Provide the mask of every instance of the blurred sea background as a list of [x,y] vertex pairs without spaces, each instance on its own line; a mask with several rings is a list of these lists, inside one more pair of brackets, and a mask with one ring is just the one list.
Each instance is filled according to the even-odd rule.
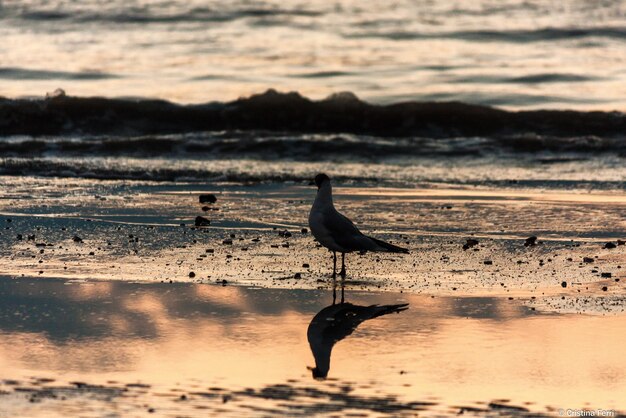
[[0,0],[0,97],[39,97],[60,87],[72,96],[89,96],[159,98],[181,103],[197,103],[232,100],[274,88],[280,91],[294,91],[317,100],[339,91],[350,91],[362,99],[374,103],[389,103],[407,100],[430,101],[459,101],[517,109],[560,108],[587,110],[626,110],[626,2],[619,0],[444,0],[342,1],[308,0],[217,1],[201,0]]

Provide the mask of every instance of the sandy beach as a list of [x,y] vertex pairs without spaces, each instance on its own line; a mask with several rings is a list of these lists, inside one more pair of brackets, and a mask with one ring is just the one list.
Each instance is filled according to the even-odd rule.
[[[581,192],[433,185],[420,188],[337,186],[337,205],[367,231],[411,249],[411,254],[349,254],[345,301],[358,305],[409,303],[408,311],[368,321],[334,348],[328,380],[317,382],[306,368],[314,362],[306,338],[306,327],[318,310],[332,303],[331,253],[315,244],[305,220],[316,188],[298,183],[230,184],[167,183],[5,176],[1,202],[2,229],[2,406],[8,415],[46,416],[79,413],[100,417],[103,410],[114,414],[188,416],[198,412],[243,415],[378,414],[435,416],[460,413],[480,415],[556,415],[561,408],[597,408],[625,411],[621,329],[623,323],[626,256],[623,194],[609,191]],[[216,203],[199,203],[200,194],[214,194]],[[210,226],[195,227],[197,215],[210,220]],[[340,279],[335,284],[338,296],[342,287]]]

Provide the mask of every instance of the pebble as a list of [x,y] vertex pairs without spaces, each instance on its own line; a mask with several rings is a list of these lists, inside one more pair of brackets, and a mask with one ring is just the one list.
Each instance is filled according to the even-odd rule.
[[78,243],[82,243],[83,241],[84,240],[80,237],[76,235],[71,239],[75,242]]
[[199,197],[199,203],[216,203],[217,199],[215,195],[211,194],[201,194]]
[[611,242],[607,242],[607,244],[606,242],[603,248],[606,249],[612,249],[616,248],[616,245],[615,244]]
[[196,227],[205,226],[209,226],[210,224],[210,220],[206,218],[201,216],[197,216],[195,219],[195,225]]
[[463,250],[467,250],[467,249],[471,248],[479,243],[478,240],[474,239],[467,239],[465,244],[463,246]]
[[532,246],[536,245],[537,237],[535,236],[531,236],[525,240],[524,246]]

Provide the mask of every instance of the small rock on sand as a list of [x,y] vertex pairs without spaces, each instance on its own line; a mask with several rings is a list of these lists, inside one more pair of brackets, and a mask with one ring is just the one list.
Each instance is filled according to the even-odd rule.
[[603,272],[602,274],[601,272],[601,277],[604,278],[610,278],[612,277],[612,273],[608,272]]
[[616,248],[616,245],[615,244],[611,242],[607,242],[607,244],[606,242],[603,248],[606,249],[612,249]]
[[83,241],[84,240],[80,237],[76,235],[76,236],[73,237],[72,240],[77,243],[82,243]]
[[565,288],[567,287],[567,282],[565,281],[564,280],[561,284],[562,287]]
[[584,257],[583,260],[583,262],[587,263],[591,263],[595,261],[593,258],[589,257]]
[[528,237],[525,241],[524,246],[532,246],[536,245],[537,237],[535,236],[530,236],[532,237]]
[[465,244],[463,246],[463,250],[466,250],[473,247],[479,243],[478,240],[474,239],[467,239]]
[[216,203],[217,199],[215,195],[211,194],[201,194],[199,197],[199,203]]
[[195,225],[196,227],[205,226],[209,226],[210,224],[210,220],[206,218],[201,216],[197,216],[195,219]]

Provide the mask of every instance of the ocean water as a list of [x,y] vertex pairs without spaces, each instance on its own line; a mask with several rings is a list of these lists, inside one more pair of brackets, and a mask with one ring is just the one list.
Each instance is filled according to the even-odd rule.
[[61,87],[74,96],[143,97],[160,98],[182,103],[228,101],[272,88],[282,91],[295,91],[317,100],[339,91],[349,91],[372,103],[388,103],[406,100],[443,101],[452,100],[517,109],[548,108],[626,110],[626,4],[620,0],[472,0],[414,0],[374,1],[278,0],[220,2],[212,0],[114,0],[106,2],[91,0],[0,0],[0,95],[11,98],[30,96],[40,97]]

